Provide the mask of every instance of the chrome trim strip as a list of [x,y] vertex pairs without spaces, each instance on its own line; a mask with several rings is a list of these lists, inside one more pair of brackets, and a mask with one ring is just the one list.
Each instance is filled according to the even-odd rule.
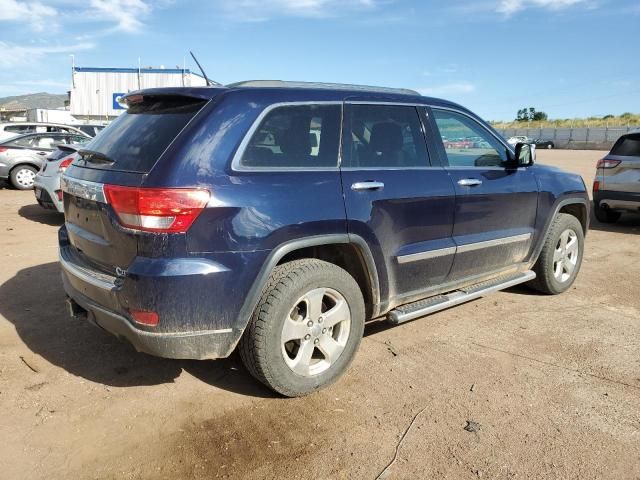
[[81,268],[67,261],[63,256],[62,252],[59,250],[59,260],[62,267],[66,272],[96,287],[104,290],[111,291],[115,286],[115,284],[99,278],[91,274],[91,272]]
[[403,264],[417,261],[431,259],[455,254],[457,249],[454,247],[448,247],[440,249],[421,252],[410,254],[405,255],[397,256],[397,260],[399,264]]
[[460,245],[457,248],[457,253],[464,253],[481,249],[493,247],[503,245],[528,241],[531,239],[531,233],[526,233],[528,234],[524,234],[507,237],[500,238],[492,240]]
[[318,105],[326,106],[329,105],[336,105],[342,108],[343,102],[339,101],[301,101],[297,102],[281,102],[272,104],[265,107],[252,124],[249,130],[245,135],[235,153],[231,163],[231,170],[238,172],[267,172],[278,171],[282,172],[321,171],[329,171],[334,172],[339,170],[339,158],[336,158],[336,165],[331,167],[246,167],[241,164],[241,159],[253,136],[266,116],[273,110],[280,107],[293,106]]
[[61,188],[66,193],[89,200],[107,204],[103,188],[104,184],[77,179],[63,175],[61,178]]
[[415,254],[400,255],[396,257],[399,264],[403,264],[418,261],[431,259],[458,253],[463,253],[497,246],[528,241],[531,239],[531,233],[530,233],[474,243],[466,244],[455,247],[450,247],[414,253]]

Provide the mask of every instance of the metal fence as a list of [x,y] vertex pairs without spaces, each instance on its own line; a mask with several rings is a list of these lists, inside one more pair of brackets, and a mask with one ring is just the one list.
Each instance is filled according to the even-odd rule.
[[540,139],[553,141],[556,148],[579,149],[599,149],[606,150],[610,149],[618,138],[623,134],[633,131],[640,131],[640,126],[633,127],[604,127],[582,128],[519,128],[497,129],[506,138],[514,136],[526,136],[532,139]]

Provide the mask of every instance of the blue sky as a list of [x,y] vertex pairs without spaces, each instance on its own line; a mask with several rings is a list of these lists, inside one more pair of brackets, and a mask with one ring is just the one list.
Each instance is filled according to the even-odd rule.
[[[44,91],[63,94],[70,86],[70,53],[75,55],[76,65],[87,67],[135,67],[140,56],[143,66],[178,66],[193,48],[209,76],[223,83],[258,78],[356,83],[413,88],[425,94],[461,102],[487,119],[513,119],[518,108],[532,106],[556,118],[640,112],[640,63],[638,57],[640,26],[640,0],[459,0],[439,1],[381,0],[52,0],[42,1],[0,0],[0,96]],[[187,68],[194,68],[193,62],[187,57]]]

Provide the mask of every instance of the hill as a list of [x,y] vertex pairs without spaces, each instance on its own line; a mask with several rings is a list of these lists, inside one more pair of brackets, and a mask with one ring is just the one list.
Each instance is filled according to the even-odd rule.
[[625,113],[619,116],[607,115],[603,117],[578,118],[572,119],[552,119],[544,121],[520,122],[504,122],[498,121],[490,122],[494,128],[502,129],[509,128],[578,128],[607,127],[616,128],[614,127],[640,126],[640,114]]
[[0,97],[0,108],[9,103],[24,105],[26,107],[30,109],[31,108],[56,109],[64,106],[65,102],[68,98],[66,94],[51,94],[43,92],[31,94],[5,97]]

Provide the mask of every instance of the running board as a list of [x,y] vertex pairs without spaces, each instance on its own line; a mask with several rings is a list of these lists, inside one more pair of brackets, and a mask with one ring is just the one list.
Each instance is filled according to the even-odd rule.
[[388,317],[388,321],[393,324],[399,324],[457,305],[485,296],[496,291],[502,290],[534,279],[537,275],[530,270],[516,274],[498,277],[491,280],[471,285],[467,287],[445,294],[439,295],[401,306],[389,312]]

